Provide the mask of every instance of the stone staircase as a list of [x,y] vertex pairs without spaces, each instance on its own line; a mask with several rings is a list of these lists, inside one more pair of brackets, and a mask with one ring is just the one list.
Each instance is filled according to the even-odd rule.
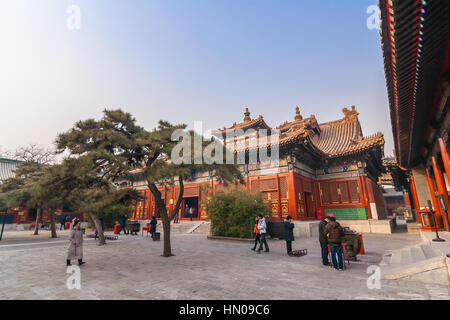
[[[171,233],[184,234],[205,234],[205,235],[209,233],[209,229],[210,223],[209,221],[197,221],[199,220],[191,221],[180,221],[179,223],[175,223],[171,222]],[[162,222],[158,221],[156,229],[157,232],[163,232]],[[140,220],[141,227],[146,226],[149,220]]]
[[197,226],[190,232],[187,233],[196,234],[208,235],[210,232],[210,222],[208,221],[203,221],[202,223]]
[[449,273],[446,258],[442,252],[426,242],[420,244],[388,252],[384,255],[382,260],[379,265],[381,269],[381,280],[402,280],[411,281],[429,284],[449,285]]
[[[189,234],[193,233],[205,223],[205,221],[181,221],[178,223],[171,223],[171,233]],[[161,225],[161,229],[162,231],[162,227]]]

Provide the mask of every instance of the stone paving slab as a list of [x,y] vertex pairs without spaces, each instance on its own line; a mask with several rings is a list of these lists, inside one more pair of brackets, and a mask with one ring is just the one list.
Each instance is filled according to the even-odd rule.
[[251,299],[450,299],[448,287],[417,285],[392,281],[382,281],[380,290],[367,288],[367,267],[379,263],[385,250],[396,249],[422,239],[407,234],[383,236],[364,235],[366,254],[359,256],[360,261],[352,262],[346,271],[340,273],[320,264],[320,248],[316,239],[299,239],[293,243],[294,249],[308,248],[308,255],[301,257],[290,257],[285,254],[285,242],[277,240],[268,241],[271,252],[259,254],[251,251],[248,243],[228,242],[207,240],[205,235],[185,234],[173,234],[172,239],[174,257],[161,257],[163,242],[156,242],[144,236],[122,236],[116,241],[108,241],[106,246],[98,246],[93,240],[85,242],[84,252],[86,264],[81,267],[81,290],[69,290],[66,286],[67,277],[65,261],[68,244],[61,243],[58,247],[32,246],[16,247],[8,249],[0,246],[0,299]]

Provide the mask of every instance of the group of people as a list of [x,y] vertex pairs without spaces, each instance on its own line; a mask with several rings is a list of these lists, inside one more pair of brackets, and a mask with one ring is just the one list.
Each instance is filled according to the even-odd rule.
[[[326,216],[319,224],[319,239],[321,250],[322,262],[324,266],[329,266],[328,254],[330,252],[333,268],[337,270],[343,270],[343,254],[342,239],[344,235],[343,229],[334,217]],[[254,245],[251,250],[261,253],[264,244],[265,252],[269,252],[269,248],[266,240],[267,228],[267,224],[263,215],[259,214],[255,219],[254,232],[255,236]],[[292,222],[292,216],[287,216],[284,221],[284,238],[286,242],[286,250],[288,255],[292,256],[292,241],[295,241],[293,231],[295,226]]]
[[343,268],[343,254],[342,239],[344,235],[344,231],[340,224],[336,221],[335,217],[327,216],[319,223],[319,240],[321,248],[322,261],[323,265],[327,266],[329,265],[328,254],[328,247],[330,252],[333,268],[342,272]]

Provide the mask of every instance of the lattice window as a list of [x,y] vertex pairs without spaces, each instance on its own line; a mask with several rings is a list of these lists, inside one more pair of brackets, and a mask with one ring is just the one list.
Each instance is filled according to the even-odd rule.
[[265,180],[260,180],[260,190],[262,191],[266,190],[270,190],[277,189],[277,184],[276,179],[267,179]]
[[320,185],[321,195],[322,203],[330,203],[329,190],[329,185],[325,183],[321,184]]
[[261,193],[264,200],[270,202],[276,202],[278,200],[277,197],[277,192],[275,191],[266,191]]
[[343,183],[339,183],[339,187],[341,195],[341,201],[346,203],[350,202],[348,193],[347,184],[346,182],[341,182]]
[[353,203],[354,202],[360,202],[360,194],[359,187],[357,181],[349,181],[350,196]]
[[311,194],[312,190],[311,183],[309,182],[305,182],[303,183],[304,187],[304,192],[310,192]]
[[186,188],[184,191],[183,197],[194,197],[199,196],[199,188],[197,187],[193,187],[189,188]]
[[285,177],[281,177],[283,178],[280,178],[280,198],[282,199],[286,199],[288,198],[287,193],[287,179]]
[[339,201],[338,188],[338,184],[336,183],[331,183],[330,185],[331,197],[331,201],[334,203],[338,203]]
[[258,180],[254,180],[252,181],[251,182],[251,191],[254,192],[259,192],[259,189]]
[[297,197],[298,201],[302,201],[303,203],[304,199],[302,187],[302,184],[300,179],[295,179],[295,190]]

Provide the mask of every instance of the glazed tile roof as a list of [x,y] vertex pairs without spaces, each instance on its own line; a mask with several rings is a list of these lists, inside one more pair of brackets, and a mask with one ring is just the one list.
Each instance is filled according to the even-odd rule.
[[[378,133],[364,138],[358,118],[358,113],[353,105],[351,109],[343,108],[344,118],[337,120],[319,124],[313,114],[308,118],[302,118],[297,107],[295,120],[291,122],[286,122],[276,128],[279,135],[279,147],[303,142],[309,140],[315,152],[325,158],[339,157],[363,152],[375,147],[382,147],[385,142],[382,134]],[[272,144],[269,137],[267,147],[273,146],[277,145],[276,141]],[[254,149],[246,145],[245,150]]]
[[379,133],[366,137],[363,136],[357,112],[353,105],[351,110],[344,108],[343,110],[345,117],[342,119],[325,123],[319,125],[321,131],[320,135],[314,135],[311,140],[315,144],[317,148],[330,157],[342,156],[363,151],[378,145],[384,145],[384,140],[383,135]]
[[381,15],[381,42],[384,60],[384,66],[396,156],[399,165],[406,167],[413,167],[419,164],[431,154],[433,143],[438,134],[437,130],[442,122],[449,104],[448,98],[450,63],[450,0],[381,0],[379,4]]
[[14,177],[14,172],[20,161],[10,159],[0,158],[0,182],[9,178]]

